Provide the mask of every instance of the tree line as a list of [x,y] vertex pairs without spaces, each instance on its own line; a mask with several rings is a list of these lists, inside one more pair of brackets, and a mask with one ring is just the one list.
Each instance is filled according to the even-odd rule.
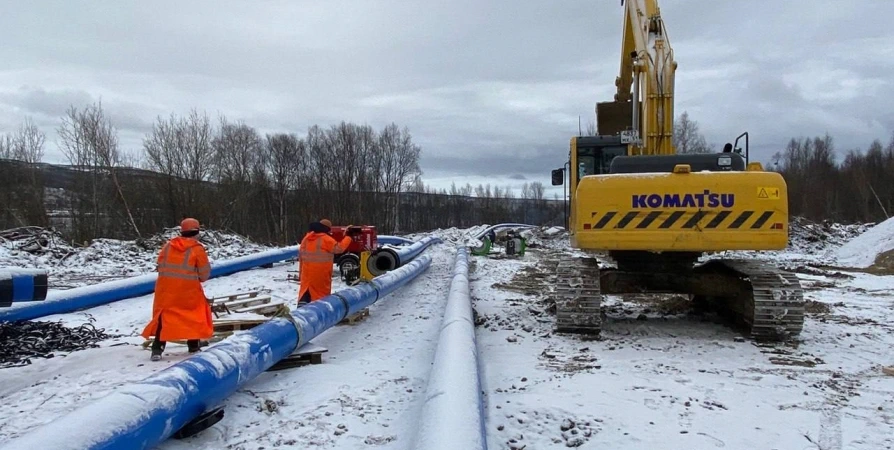
[[[881,222],[894,215],[894,183],[890,180],[894,172],[894,133],[886,146],[878,139],[874,140],[865,151],[858,149],[837,150],[833,137],[827,134],[822,136],[791,138],[782,150],[776,152],[765,168],[782,174],[787,184],[790,214],[816,221],[829,221],[851,223]],[[699,130],[699,122],[692,120],[685,111],[675,122],[674,144],[679,153],[704,153],[719,151],[712,145],[708,145]]]
[[774,155],[769,168],[780,172],[785,178],[788,188],[790,212],[816,221],[859,222],[881,222],[894,215],[894,184],[891,180],[894,169],[894,133],[886,146],[879,139],[875,139],[864,152],[859,149],[850,149],[840,153],[844,156],[839,159],[832,136],[827,134],[810,138],[804,137],[791,139],[784,149]]
[[144,137],[139,152],[129,153],[120,148],[117,129],[100,103],[80,107],[70,106],[57,129],[58,146],[69,164],[63,189],[46,189],[46,168],[42,161],[46,137],[29,119],[19,129],[0,138],[0,186],[4,192],[0,202],[0,227],[60,225],[77,242],[99,237],[140,238],[177,224],[185,216],[197,217],[207,227],[234,231],[260,241],[284,244],[298,241],[311,221],[327,216],[339,224],[375,224],[381,232],[413,231],[507,221],[562,225],[563,203],[545,199],[542,183],[526,183],[517,199],[511,189],[487,185],[434,189],[423,184],[419,162],[421,150],[408,130],[392,123],[379,130],[367,125],[343,122],[326,128],[313,125],[301,136],[295,133],[260,134],[253,126],[221,116],[215,120],[194,109],[184,116],[159,117]]

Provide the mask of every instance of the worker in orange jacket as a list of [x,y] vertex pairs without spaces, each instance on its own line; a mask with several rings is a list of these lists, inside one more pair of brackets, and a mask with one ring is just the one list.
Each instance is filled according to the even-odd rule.
[[345,236],[342,240],[338,241],[329,235],[332,226],[330,220],[324,219],[310,224],[309,231],[302,240],[299,249],[299,276],[300,284],[298,296],[299,304],[312,302],[331,294],[332,274],[335,254],[340,254],[347,250],[352,240],[352,236],[360,233],[359,229],[349,226]]
[[197,239],[200,229],[200,224],[196,219],[188,218],[181,222],[180,236],[174,238],[167,242],[161,250],[157,259],[158,275],[155,286],[152,319],[142,332],[144,338],[155,337],[152,347],[151,361],[160,361],[167,340],[187,340],[188,352],[193,353],[199,351],[199,339],[209,339],[213,334],[213,326],[210,306],[206,297],[201,283],[209,279],[211,269],[205,249]]

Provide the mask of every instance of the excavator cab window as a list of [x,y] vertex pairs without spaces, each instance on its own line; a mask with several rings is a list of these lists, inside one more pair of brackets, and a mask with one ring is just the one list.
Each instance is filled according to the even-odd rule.
[[578,147],[578,164],[579,168],[578,172],[579,178],[588,175],[598,175],[610,173],[611,162],[615,157],[627,155],[627,147],[624,145],[613,145],[611,146],[589,147]]

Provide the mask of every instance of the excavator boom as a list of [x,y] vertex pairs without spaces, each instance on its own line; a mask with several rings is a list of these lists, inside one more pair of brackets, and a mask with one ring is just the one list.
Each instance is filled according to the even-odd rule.
[[612,102],[597,103],[597,129],[600,135],[622,134],[629,145],[628,155],[674,155],[673,136],[674,75],[677,65],[659,8],[655,0],[625,0],[619,77],[615,81],[617,91]]

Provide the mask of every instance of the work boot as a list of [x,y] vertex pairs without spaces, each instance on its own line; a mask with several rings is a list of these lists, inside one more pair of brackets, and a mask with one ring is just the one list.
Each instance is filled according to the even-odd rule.
[[191,354],[196,353],[200,351],[200,345],[198,340],[188,340],[187,343],[188,349],[188,353]]
[[151,351],[152,353],[150,357],[151,361],[157,361],[161,360],[162,355],[166,346],[166,342],[159,341],[157,335],[151,347]]

